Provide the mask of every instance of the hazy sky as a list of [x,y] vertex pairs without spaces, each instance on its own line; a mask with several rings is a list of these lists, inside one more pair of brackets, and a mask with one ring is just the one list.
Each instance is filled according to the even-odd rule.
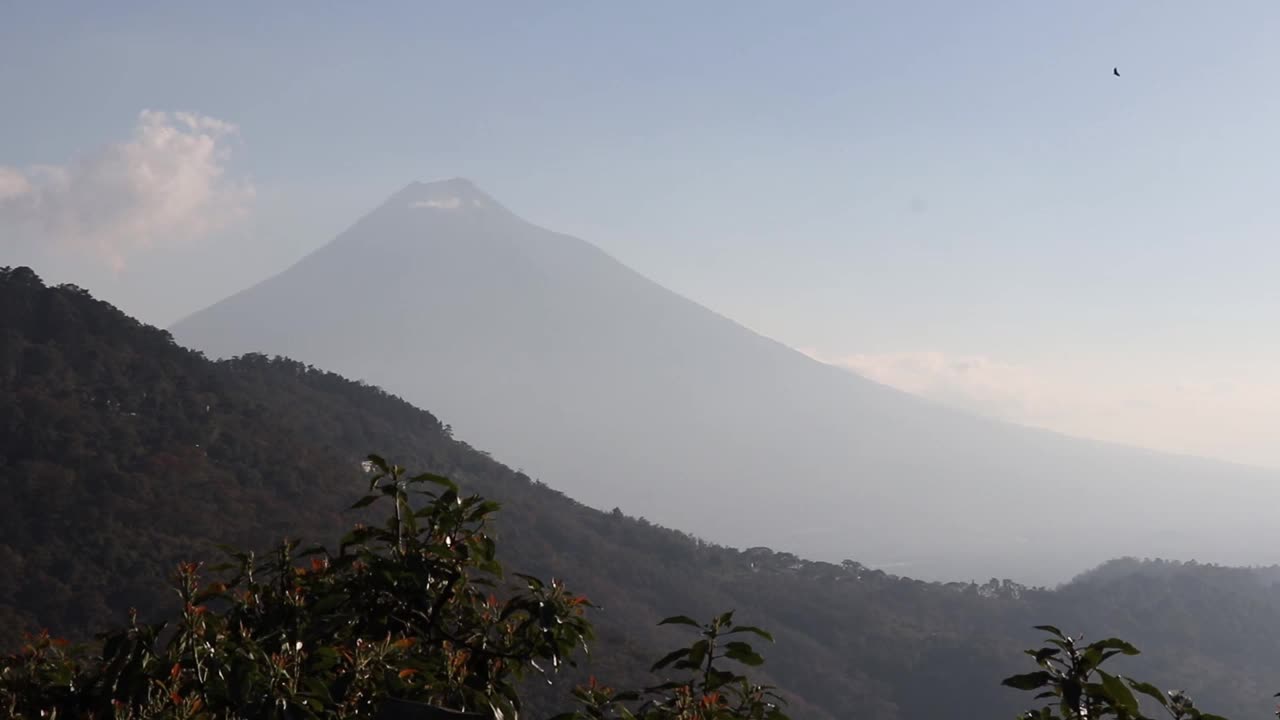
[[[164,324],[284,267],[410,181],[465,175],[531,221],[587,238],[652,278],[782,342],[908,390],[1017,421],[1158,448],[1280,466],[1280,244],[1280,93],[1280,4],[1259,2],[736,2],[276,3],[4,3],[0,25],[0,264],[31,263],[52,281],[74,281],[152,323]],[[354,278],[374,281],[377,268],[352,268]]]

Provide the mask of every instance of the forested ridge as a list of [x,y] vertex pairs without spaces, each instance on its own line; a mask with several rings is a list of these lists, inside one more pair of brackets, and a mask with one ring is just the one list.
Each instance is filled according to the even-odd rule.
[[[1144,650],[1130,667],[1191,693],[1226,716],[1248,717],[1265,710],[1280,672],[1280,572],[1176,563],[1116,561],[1051,592],[1006,582],[937,584],[896,577],[856,563],[817,563],[765,549],[725,549],[626,515],[590,509],[454,438],[441,420],[375,388],[290,360],[251,355],[216,363],[176,345],[166,332],[139,323],[76,287],[47,287],[31,270],[19,268],[0,271],[0,488],[0,626],[9,645],[22,629],[46,628],[77,638],[120,620],[133,605],[145,616],[173,604],[163,581],[179,560],[217,557],[216,544],[268,547],[283,536],[328,539],[351,522],[346,508],[361,490],[363,456],[375,451],[406,466],[438,473],[502,503],[495,527],[506,565],[539,575],[565,578],[604,609],[594,617],[600,636],[588,671],[624,684],[643,684],[635,675],[671,638],[650,629],[659,618],[676,613],[707,615],[728,608],[775,633],[767,677],[788,692],[794,717],[921,718],[1012,715],[1025,701],[998,681],[1023,665],[1020,651],[1036,638],[1029,626],[1049,622],[1096,637],[1119,634]],[[1097,498],[1082,498],[1078,508],[1045,508],[1045,523],[1068,522]],[[361,337],[349,340],[396,350],[393,338]],[[476,398],[501,413],[501,397]]]

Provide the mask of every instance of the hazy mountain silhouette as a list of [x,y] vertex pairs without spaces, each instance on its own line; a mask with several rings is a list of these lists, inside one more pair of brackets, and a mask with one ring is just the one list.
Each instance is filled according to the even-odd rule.
[[615,507],[716,540],[741,545],[767,545],[820,558],[906,563],[899,571],[918,576],[957,578],[1005,576],[1051,582],[1117,555],[1180,557],[1239,563],[1280,560],[1280,526],[1269,517],[1280,496],[1280,474],[1068,438],[947,410],[815,361],[640,277],[587,242],[528,224],[464,179],[408,186],[333,240],[286,271],[179,322],[172,330],[179,341],[219,357],[254,351],[290,356],[379,384],[448,420],[460,436],[592,506]]

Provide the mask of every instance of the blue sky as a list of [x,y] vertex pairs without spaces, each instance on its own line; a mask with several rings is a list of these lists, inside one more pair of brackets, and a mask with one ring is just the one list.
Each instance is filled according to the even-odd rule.
[[[163,324],[285,267],[411,180],[466,176],[531,221],[584,237],[660,282],[785,343],[906,389],[1008,419],[1164,449],[1280,466],[1280,341],[1277,334],[1280,125],[1280,6],[1272,2],[759,2],[548,3],[8,3],[0,28],[1,167],[25,186],[51,164],[62,187],[40,206],[64,208],[110,195],[94,189],[120,173],[105,159],[177,152],[198,191],[190,204],[139,201],[140,220],[111,215],[112,232],[93,229],[104,209],[76,209],[76,223],[39,226],[69,238],[32,238],[29,206],[2,262],[31,262],[52,280],[76,281],[148,321]],[[190,113],[236,126],[192,123],[190,144],[157,144],[174,116],[143,122],[142,110]],[[139,222],[152,222],[153,239],[108,249]]]

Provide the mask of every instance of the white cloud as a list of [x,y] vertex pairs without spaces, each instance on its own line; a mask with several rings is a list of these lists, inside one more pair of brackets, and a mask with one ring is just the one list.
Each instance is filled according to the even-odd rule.
[[0,204],[9,199],[25,195],[31,191],[30,183],[23,174],[13,169],[0,166]]
[[37,166],[24,169],[0,166],[0,227],[18,242],[41,245],[58,252],[91,255],[115,268],[122,269],[130,255],[146,248],[189,243],[245,217],[254,194],[251,184],[228,178],[229,142],[237,132],[236,126],[214,118],[186,112],[170,113],[150,111],[141,112],[131,139],[112,143],[61,166]]
[[1245,463],[1280,467],[1280,449],[1273,439],[1280,435],[1280,372],[1269,376],[1194,378],[1169,377],[1159,366],[1148,366],[1142,376],[1069,372],[1061,369],[1035,368],[982,356],[956,355],[933,351],[827,355],[811,350],[803,351],[817,360],[848,369],[870,379],[943,404],[995,418],[1079,436],[1140,446],[1163,451],[1208,456]]

